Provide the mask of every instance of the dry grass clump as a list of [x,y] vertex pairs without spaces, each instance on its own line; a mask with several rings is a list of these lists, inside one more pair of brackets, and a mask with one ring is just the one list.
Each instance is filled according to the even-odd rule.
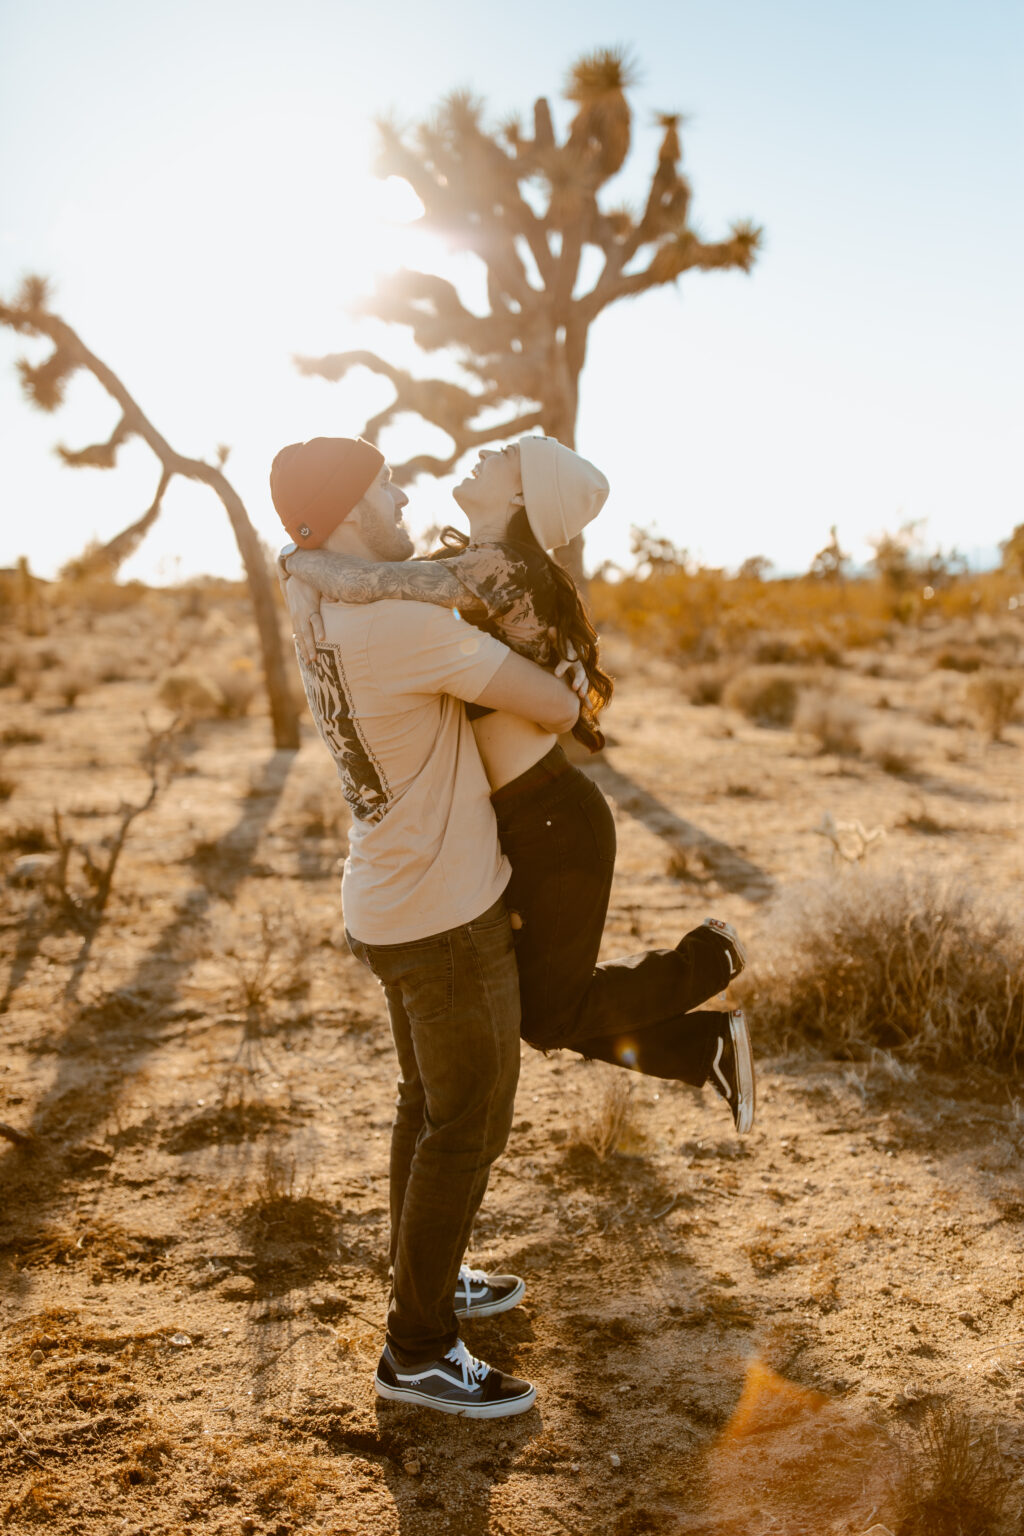
[[778,1039],[800,1036],[839,1054],[860,1054],[873,1046],[906,1051],[939,1068],[978,1062],[1009,1072],[1024,1062],[1024,936],[1012,918],[984,905],[972,891],[930,877],[871,873],[857,868],[794,888],[779,902],[774,915],[775,934],[764,950],[775,957],[771,967],[746,973],[736,990],[761,1031]]
[[886,720],[875,723],[869,723],[862,728],[860,736],[861,753],[885,772],[897,776],[913,772],[920,761],[923,748],[923,743],[919,736],[904,725]]
[[16,1519],[51,1527],[68,1502],[55,1475],[44,1472],[31,1475],[19,1491],[7,1503],[0,1518],[5,1526]]
[[895,1536],[999,1536],[1011,1486],[1001,1459],[993,1431],[978,1428],[968,1415],[946,1404],[930,1404],[912,1438],[903,1438],[894,1490],[900,1514]]
[[1024,674],[1006,669],[991,669],[977,672],[967,683],[966,698],[968,707],[977,719],[981,727],[992,741],[1001,741],[1006,726],[1012,721],[1024,683]]
[[789,726],[794,720],[802,687],[806,686],[808,679],[805,673],[782,664],[745,668],[733,677],[722,692],[722,702],[728,707],[736,710],[760,726]]
[[857,756],[861,749],[860,735],[863,724],[862,710],[849,699],[819,690],[807,690],[799,695],[793,723],[796,731],[817,741],[822,751],[847,756]]
[[603,1162],[613,1153],[632,1150],[642,1141],[633,1086],[626,1073],[614,1068],[611,1075],[607,1076],[589,1106],[570,1127],[567,1145],[571,1149],[587,1149]]
[[308,1454],[298,1450],[265,1451],[243,1473],[255,1494],[258,1509],[265,1514],[284,1508],[296,1519],[312,1516],[316,1511],[318,1502],[317,1488],[328,1488]]

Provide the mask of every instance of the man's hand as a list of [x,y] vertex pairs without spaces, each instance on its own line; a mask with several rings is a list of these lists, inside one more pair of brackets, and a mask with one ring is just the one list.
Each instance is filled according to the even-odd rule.
[[294,638],[300,654],[308,666],[313,664],[315,656],[315,646],[326,638],[320,610],[321,593],[300,578],[280,571],[281,585],[292,623]]

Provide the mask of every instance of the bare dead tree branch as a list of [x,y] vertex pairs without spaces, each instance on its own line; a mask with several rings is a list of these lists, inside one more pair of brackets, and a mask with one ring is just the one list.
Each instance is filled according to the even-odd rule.
[[50,307],[50,287],[42,277],[26,278],[12,304],[0,302],[0,323],[20,333],[50,339],[54,352],[40,365],[33,367],[23,358],[18,365],[24,391],[32,404],[51,412],[61,403],[66,382],[80,368],[89,371],[121,408],[121,417],[109,440],[74,451],[61,445],[57,450],[66,465],[113,468],[119,448],[132,437],[142,438],[159,460],[162,472],[155,502],[148,512],[114,541],[138,542],[158,514],[168,484],[175,475],[207,485],[219,498],[229,518],[244,566],[259,635],[264,675],[276,747],[293,751],[299,744],[297,709],[288,681],[272,583],[260,543],[240,497],[219,467],[177,453],[149,420],[120,379]]

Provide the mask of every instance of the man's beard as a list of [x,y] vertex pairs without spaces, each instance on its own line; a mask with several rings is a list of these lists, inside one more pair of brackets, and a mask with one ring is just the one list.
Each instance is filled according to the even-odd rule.
[[401,562],[407,560],[415,552],[412,538],[401,524],[381,518],[375,519],[370,523],[364,521],[362,531],[364,540],[376,560],[387,562]]

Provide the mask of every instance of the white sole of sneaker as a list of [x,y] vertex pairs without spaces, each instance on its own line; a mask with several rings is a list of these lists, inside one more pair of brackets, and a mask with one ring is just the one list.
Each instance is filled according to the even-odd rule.
[[462,1404],[445,1401],[411,1387],[392,1387],[384,1383],[375,1375],[374,1384],[377,1394],[384,1399],[425,1407],[451,1415],[477,1419],[492,1419],[520,1415],[532,1407],[536,1398],[536,1389],[531,1386],[528,1391],[513,1399],[477,1404]]
[[458,1318],[480,1318],[496,1315],[517,1305],[525,1293],[525,1283],[520,1279],[518,1286],[501,1299],[488,1303],[472,1303],[467,1307],[455,1306],[455,1312]]
[[730,1033],[736,1066],[738,1100],[734,1117],[737,1134],[746,1135],[752,1127],[756,1110],[756,1081],[751,1043],[743,1010],[736,1010],[730,1013]]

